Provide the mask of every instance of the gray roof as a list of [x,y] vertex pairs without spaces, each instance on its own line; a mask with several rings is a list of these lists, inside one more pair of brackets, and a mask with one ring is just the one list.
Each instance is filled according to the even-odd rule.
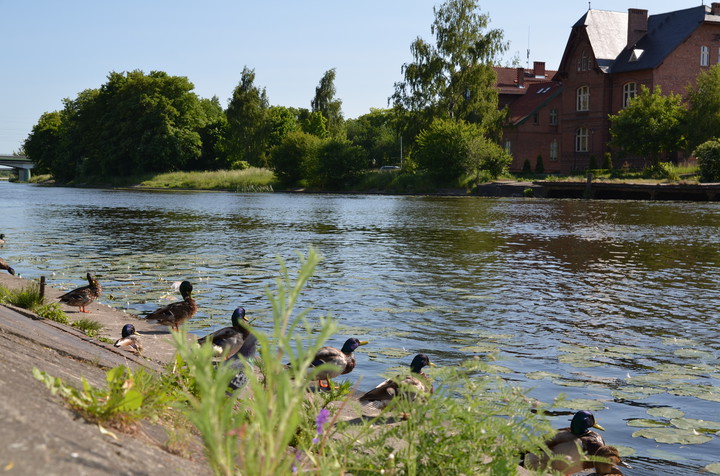
[[648,18],[648,32],[633,47],[623,50],[612,65],[612,72],[624,72],[656,68],[683,42],[705,21],[719,21],[720,17],[707,14],[708,7],[702,6],[661,14],[653,15]]
[[590,41],[592,46],[593,52],[598,64],[603,71],[607,72],[613,62],[618,56],[626,45],[627,32],[628,14],[626,13],[598,10],[588,10],[586,14],[574,25],[574,27],[585,26]]

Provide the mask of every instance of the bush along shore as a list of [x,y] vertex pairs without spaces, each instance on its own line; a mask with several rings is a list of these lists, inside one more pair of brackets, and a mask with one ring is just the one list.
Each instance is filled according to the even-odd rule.
[[[552,432],[544,412],[551,407],[525,397],[524,392],[501,379],[493,368],[491,355],[472,357],[462,364],[429,372],[436,391],[421,398],[396,398],[386,407],[360,403],[357,392],[348,381],[338,381],[339,385],[323,391],[308,385],[325,366],[313,368],[314,356],[338,328],[331,316],[312,317],[309,310],[298,311],[294,305],[321,259],[313,248],[300,261],[298,276],[294,279],[281,259],[275,287],[266,294],[272,310],[272,330],[266,332],[248,325],[258,342],[257,356],[215,361],[212,344],[197,345],[184,329],[159,332],[148,323],[97,303],[88,306],[90,318],[74,319],[74,314],[49,301],[61,293],[49,287],[42,297],[37,285],[8,275],[14,285],[0,288],[2,303],[27,307],[43,319],[73,325],[91,340],[112,349],[106,329],[119,338],[119,330],[129,318],[141,328],[143,352],[136,360],[105,370],[105,384],[91,384],[81,375],[74,379],[60,378],[50,369],[34,367],[31,374],[57,398],[108,438],[130,437],[149,425],[164,427],[167,435],[161,447],[188,456],[197,445],[209,472],[220,475],[239,474],[431,474],[441,467],[446,474],[515,474],[528,471],[518,466],[522,454],[547,451],[543,438]],[[97,316],[101,325],[91,323]]]

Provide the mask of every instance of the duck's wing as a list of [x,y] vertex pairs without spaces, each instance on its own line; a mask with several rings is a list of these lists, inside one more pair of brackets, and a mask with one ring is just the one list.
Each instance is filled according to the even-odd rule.
[[74,289],[62,295],[58,299],[61,301],[69,304],[74,303],[87,302],[92,299],[91,293],[90,286],[84,286],[79,288]]
[[130,336],[123,338],[119,339],[115,342],[114,346],[120,348],[128,348],[128,350],[132,350],[138,352],[142,351],[142,346],[136,336]]
[[385,401],[390,400],[397,395],[398,385],[393,379],[388,379],[378,385],[373,389],[367,392],[358,399],[362,401]]
[[327,363],[336,365],[344,368],[346,363],[345,355],[338,349],[333,347],[322,347],[316,354],[311,366],[319,366]]

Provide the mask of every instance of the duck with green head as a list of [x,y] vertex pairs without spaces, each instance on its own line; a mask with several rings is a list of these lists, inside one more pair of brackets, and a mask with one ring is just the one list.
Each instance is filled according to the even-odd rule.
[[591,429],[593,428],[604,430],[595,420],[594,416],[591,412],[582,410],[577,412],[572,418],[570,427],[559,429],[555,435],[545,443],[551,454],[544,454],[540,457],[529,453],[525,457],[525,466],[529,469],[545,468],[550,462],[550,468],[556,471],[560,471],[566,474],[570,474],[593,467],[593,463],[588,461],[584,456],[595,455],[598,450],[606,444],[601,435]]
[[222,357],[225,361],[239,352],[250,335],[250,329],[243,323],[250,323],[246,317],[246,310],[242,307],[237,307],[234,311],[231,317],[232,326],[220,329],[199,339],[198,344],[202,345],[206,342],[211,342],[212,344],[215,356]]
[[93,302],[101,296],[102,292],[102,288],[99,282],[89,271],[86,276],[89,284],[85,286],[74,289],[60,296],[59,300],[69,306],[78,307],[80,312],[84,312],[87,313],[86,306]]
[[360,402],[380,402],[380,406],[385,406],[396,397],[400,396],[411,401],[418,399],[424,399],[433,392],[433,386],[430,378],[421,370],[427,366],[435,366],[426,354],[417,354],[413,359],[410,365],[410,374],[386,380],[359,398]]
[[[320,388],[330,388],[330,380],[340,375],[347,374],[351,372],[355,367],[356,363],[354,352],[358,347],[368,344],[368,341],[361,341],[356,338],[348,338],[341,349],[339,349],[329,346],[323,347],[317,352],[311,364],[312,367],[318,367],[324,364],[331,364],[332,366],[317,373],[316,376]],[[327,385],[322,384],[323,379]]]
[[171,326],[174,330],[178,331],[178,326],[183,324],[192,318],[197,311],[197,305],[195,301],[192,297],[193,285],[188,281],[184,281],[179,285],[179,290],[183,300],[178,302],[172,303],[157,309],[146,316],[146,320],[153,320],[158,322],[159,324]]
[[114,347],[123,348],[132,352],[141,353],[142,347],[139,336],[140,335],[132,324],[127,324],[123,326],[121,333],[121,338],[114,343]]

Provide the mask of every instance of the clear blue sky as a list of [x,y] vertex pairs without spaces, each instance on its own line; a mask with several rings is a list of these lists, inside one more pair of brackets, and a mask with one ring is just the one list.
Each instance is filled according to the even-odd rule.
[[[410,44],[418,35],[434,43],[430,33],[435,0],[306,0],[302,1],[242,0],[127,0],[123,1],[87,0],[0,0],[0,155],[17,151],[42,113],[62,109],[63,98],[74,99],[81,90],[101,87],[110,71],[157,70],[189,78],[201,98],[218,97],[225,108],[244,66],[255,69],[257,86],[266,88],[271,105],[309,108],[314,91],[325,71],[336,67],[336,90],[346,118],[356,118],[374,108],[385,108],[395,82],[401,80],[401,64],[411,61]],[[572,25],[588,10],[587,1],[561,0],[554,2],[480,0],[481,11],[490,15],[490,27],[502,29],[510,43],[507,61],[518,55],[524,65],[529,44],[531,62],[544,60],[548,69],[557,69]],[[625,11],[629,8],[647,8],[651,14],[693,7],[701,4],[701,0],[593,0],[592,9]]]

